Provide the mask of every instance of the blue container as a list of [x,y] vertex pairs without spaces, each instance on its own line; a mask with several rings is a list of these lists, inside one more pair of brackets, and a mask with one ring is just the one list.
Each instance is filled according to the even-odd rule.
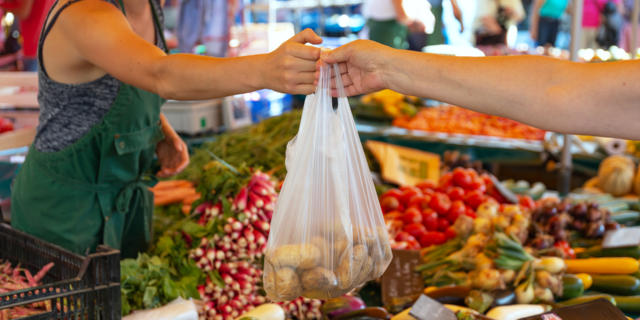
[[254,92],[246,94],[245,97],[247,104],[251,111],[252,122],[258,123],[267,118],[280,115],[291,110],[292,110],[292,95],[281,93],[266,89]]

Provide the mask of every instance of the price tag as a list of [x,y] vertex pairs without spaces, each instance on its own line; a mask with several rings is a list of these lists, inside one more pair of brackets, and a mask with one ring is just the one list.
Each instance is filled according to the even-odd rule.
[[411,308],[409,315],[410,315],[419,320],[430,320],[434,319],[443,320],[457,320],[456,315],[450,310],[440,303],[430,298],[425,295],[421,295]]
[[605,299],[598,299],[590,302],[577,305],[559,308],[543,314],[519,319],[522,320],[601,320],[605,319],[610,320],[627,320],[626,316],[610,302]]
[[640,227],[628,227],[606,232],[605,236],[602,243],[602,248],[612,248],[621,247],[636,246],[640,245]]
[[382,284],[381,288],[383,304],[388,309],[393,312],[398,312],[403,310],[417,299],[422,293],[424,288],[423,284],[424,282],[420,275],[415,269],[420,263],[420,252],[416,250],[393,250],[393,258],[388,268],[382,276]]
[[440,157],[439,155],[410,148],[398,146],[376,141],[370,140],[366,142],[367,148],[371,151],[381,165],[381,173],[384,180],[400,185],[414,185],[425,180],[429,180],[437,183],[440,175]]

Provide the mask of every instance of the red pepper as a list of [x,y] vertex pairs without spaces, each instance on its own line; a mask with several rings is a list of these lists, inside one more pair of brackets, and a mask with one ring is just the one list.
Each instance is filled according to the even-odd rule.
[[567,241],[557,241],[554,245],[554,246],[562,251],[564,255],[564,258],[575,258],[576,256],[574,249],[572,248],[571,247]]

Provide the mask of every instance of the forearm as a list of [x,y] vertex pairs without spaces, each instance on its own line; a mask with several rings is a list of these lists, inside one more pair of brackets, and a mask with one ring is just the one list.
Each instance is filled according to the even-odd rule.
[[156,90],[161,96],[169,99],[184,100],[194,100],[215,98],[253,91],[264,88],[265,56],[261,55],[232,58],[216,58],[185,54],[176,54],[160,58],[156,74],[158,86]]
[[472,109],[477,111],[506,117],[544,129],[552,131],[639,139],[640,132],[640,108],[636,105],[640,98],[640,84],[636,80],[640,65],[635,62],[626,62],[594,64],[581,64],[549,58],[529,56],[486,58],[459,58],[401,51],[396,51],[392,61],[388,63],[387,84],[391,89],[407,94],[426,97]]

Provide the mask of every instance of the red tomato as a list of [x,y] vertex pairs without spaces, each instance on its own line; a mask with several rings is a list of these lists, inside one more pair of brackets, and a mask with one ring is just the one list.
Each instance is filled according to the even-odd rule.
[[427,247],[431,245],[435,245],[442,244],[446,241],[446,237],[444,233],[435,231],[431,231],[433,232],[428,232],[421,237],[420,239],[420,243],[423,247]]
[[424,191],[426,189],[434,189],[436,188],[436,184],[434,182],[426,180],[417,184],[415,186]]
[[564,254],[564,258],[575,258],[576,256],[574,249],[572,248],[571,247],[567,241],[559,241],[554,244],[554,247],[559,248],[563,253]]
[[488,174],[484,174],[480,176],[482,178],[484,182],[486,187],[489,188],[493,186],[493,183],[489,175]]
[[448,221],[452,224],[456,221],[458,217],[466,213],[467,208],[463,202],[459,200],[455,200],[452,204],[446,216]]
[[472,190],[477,190],[482,192],[483,194],[486,190],[486,186],[485,183],[483,179],[479,177],[478,177],[473,178],[473,179],[469,189]]
[[429,203],[431,196],[427,195],[428,196],[420,195],[415,195],[409,200],[408,207],[415,207],[421,210],[425,209],[429,207]]
[[386,197],[385,197],[380,201],[381,207],[383,212],[388,212],[396,210],[400,207],[400,203],[398,199],[394,197],[390,196]]
[[419,239],[421,235],[427,232],[427,229],[420,223],[414,223],[406,225],[403,227],[403,231],[408,233],[413,236],[417,239]]
[[447,219],[443,218],[439,218],[438,221],[438,226],[437,230],[440,231],[444,231],[451,226],[451,224]]
[[485,200],[483,193],[478,190],[474,190],[466,194],[465,199],[465,203],[473,209],[477,209],[479,205],[483,203]]
[[519,200],[519,204],[523,207],[528,209],[532,209],[535,208],[536,204],[534,200],[529,196],[525,196],[518,196]]
[[403,193],[401,190],[394,188],[385,192],[381,197],[381,199],[384,199],[386,197],[393,197],[399,200],[401,199]]
[[443,193],[435,193],[432,197],[430,201],[429,206],[439,214],[443,215],[447,213],[451,206],[451,202],[447,195]]
[[401,220],[403,221],[405,225],[411,224],[414,223],[421,223],[422,221],[422,215],[421,211],[416,208],[412,207],[412,208],[407,209],[402,216]]
[[384,216],[385,221],[390,220],[401,220],[403,214],[401,213],[403,212],[396,211],[393,211],[386,213]]
[[408,240],[407,243],[408,245],[407,249],[410,250],[420,250],[421,248],[420,243],[415,239],[411,240]]
[[465,213],[465,215],[473,219],[475,219],[477,217],[476,212],[472,209],[468,207],[467,208],[467,209]]
[[470,187],[473,181],[471,176],[470,175],[465,169],[461,168],[456,168],[453,172],[453,180],[454,184],[465,189],[470,189]]
[[453,227],[450,227],[446,229],[445,234],[447,240],[455,238],[458,235]]
[[438,185],[441,188],[445,188],[452,185],[453,181],[452,182],[453,176],[454,175],[450,172],[449,172],[440,177]]
[[437,230],[438,226],[438,216],[436,212],[431,209],[424,209],[422,213],[422,222],[426,229],[430,231],[434,231]]
[[458,200],[463,200],[465,195],[465,190],[460,187],[453,187],[449,189],[447,193],[449,198],[453,201]]
[[402,203],[408,206],[408,204],[411,198],[417,195],[422,195],[422,191],[420,189],[413,187],[403,187],[403,193],[401,197],[401,199]]
[[411,240],[416,241],[415,237],[406,232],[402,231],[397,234],[395,238],[396,241],[409,241]]

